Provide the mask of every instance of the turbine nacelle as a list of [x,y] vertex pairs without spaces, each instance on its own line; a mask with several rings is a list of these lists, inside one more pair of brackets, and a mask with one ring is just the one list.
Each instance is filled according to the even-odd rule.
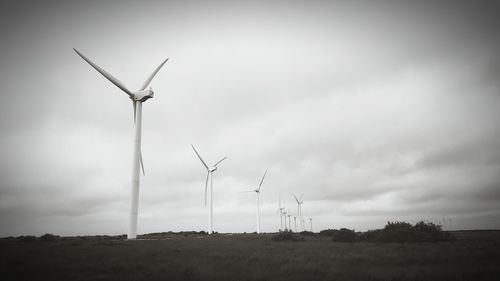
[[136,101],[145,102],[146,100],[154,97],[154,93],[152,89],[151,88],[146,90],[141,90],[133,93],[133,96],[129,97],[134,101]]
[[209,172],[213,172],[217,170],[217,166],[214,166],[208,169]]

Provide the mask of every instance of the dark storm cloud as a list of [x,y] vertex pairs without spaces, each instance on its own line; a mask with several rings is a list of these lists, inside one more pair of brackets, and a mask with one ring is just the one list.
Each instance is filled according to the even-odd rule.
[[423,158],[419,160],[418,166],[425,169],[426,168],[434,169],[439,168],[468,167],[472,168],[478,166],[495,166],[500,167],[500,152],[496,149],[500,140],[500,136],[491,136],[487,139],[463,140],[459,142],[450,143],[433,148],[433,151],[429,151]]

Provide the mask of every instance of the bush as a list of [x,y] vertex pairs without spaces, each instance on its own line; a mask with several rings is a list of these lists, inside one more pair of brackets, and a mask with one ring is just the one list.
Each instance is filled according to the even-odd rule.
[[304,241],[304,238],[301,236],[297,234],[296,234],[290,230],[285,230],[273,236],[272,239],[274,241]]
[[386,226],[384,228],[385,231],[400,230],[404,230],[411,229],[412,227],[412,225],[410,223],[397,221],[395,222],[387,222]]
[[430,223],[426,223],[421,221],[412,226],[411,224],[404,222],[388,222],[383,229],[368,231],[359,235],[358,241],[383,242],[388,243],[396,242],[403,243],[428,242],[439,242],[454,241],[455,239],[451,234],[442,230],[441,226]]
[[40,237],[40,241],[47,242],[53,242],[57,240],[58,238],[59,240],[59,236],[47,233],[45,234]]
[[383,231],[382,229],[378,229],[376,230],[369,230],[360,234],[357,238],[358,241],[376,242],[378,241],[378,237],[382,234],[379,233]]
[[355,242],[356,240],[356,234],[354,230],[347,229],[345,228],[341,228],[341,229],[335,232],[333,236],[332,240],[336,242]]
[[441,225],[437,225],[433,223],[426,223],[422,221],[420,221],[412,228],[414,228],[416,232],[420,233],[421,237],[422,240],[430,242],[439,242],[454,241],[455,239],[450,233],[442,230],[442,226]]
[[17,237],[17,241],[22,242],[31,242],[36,241],[36,237],[35,236],[27,235],[25,236],[19,236]]
[[333,237],[338,230],[332,229],[329,229],[325,230],[321,230],[319,233],[319,234],[324,236]]
[[314,235],[314,233],[309,231],[304,231],[300,232],[300,235],[311,236],[309,235]]

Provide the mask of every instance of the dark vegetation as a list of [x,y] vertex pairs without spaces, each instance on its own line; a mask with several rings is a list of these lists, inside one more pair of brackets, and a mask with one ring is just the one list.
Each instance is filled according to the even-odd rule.
[[450,242],[456,239],[448,232],[442,230],[440,225],[438,225],[421,221],[414,225],[404,222],[388,222],[384,228],[379,230],[372,230],[361,234],[356,238],[360,241],[381,242],[388,242],[392,243],[396,242],[403,243],[430,242]]
[[304,241],[305,239],[304,237],[300,235],[289,230],[285,230],[287,231],[282,231],[272,237],[272,240],[275,241]]
[[412,225],[406,222],[388,222],[383,229],[371,230],[361,233],[357,233],[353,230],[342,228],[340,230],[334,229],[321,230],[320,235],[331,237],[334,242],[372,242],[395,243],[406,243],[429,242],[451,242],[455,240],[455,237],[448,232],[442,230],[441,226],[431,223],[427,223],[422,221]]
[[356,234],[354,230],[347,229],[345,228],[341,228],[341,229],[335,232],[333,236],[333,241],[338,242],[355,242],[356,240]]
[[54,242],[58,240],[59,238],[59,236],[47,233],[48,234],[45,234],[40,237],[40,241],[47,242]]
[[[0,280],[205,280],[404,280],[497,280],[500,273],[500,231],[454,231],[455,242],[399,242],[385,243],[386,237],[398,237],[420,237],[410,233],[433,233],[436,229],[430,224],[409,224],[394,222],[381,229],[358,234],[350,229],[326,230],[319,233],[298,233],[288,232],[264,234],[222,234],[208,235],[198,232],[165,232],[142,235],[135,241],[125,241],[125,235],[109,236],[105,235],[97,236],[60,237],[49,233],[40,237],[28,236],[0,238]],[[294,241],[298,237],[302,242]]]

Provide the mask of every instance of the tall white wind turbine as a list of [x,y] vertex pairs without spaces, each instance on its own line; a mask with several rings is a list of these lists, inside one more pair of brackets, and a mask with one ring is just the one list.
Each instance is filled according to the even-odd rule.
[[304,226],[302,222],[302,216],[301,207],[304,202],[303,200],[302,202],[303,193],[298,199],[297,197],[294,193],[293,195],[297,203],[297,213],[299,218],[299,222],[301,225],[301,230],[304,230]]
[[294,220],[295,232],[297,232],[297,216],[292,217],[294,218]]
[[310,218],[309,217],[310,223],[310,231],[313,232],[312,220],[314,219]]
[[213,172],[217,171],[217,166],[224,160],[228,157],[223,157],[223,158],[210,167],[209,167],[200,155],[192,144],[191,145],[194,151],[204,166],[207,170],[207,174],[205,186],[205,207],[207,203],[207,191],[209,179],[210,179],[210,206],[208,216],[208,234],[212,234],[213,232]]
[[140,173],[141,166],[144,175],[144,166],[142,161],[141,144],[142,114],[142,103],[154,96],[154,93],[151,88],[146,89],[152,80],[165,63],[168,61],[168,58],[163,61],[146,80],[139,90],[133,92],[127,88],[116,78],[97,65],[77,50],[73,50],[95,69],[116,86],[128,95],[132,102],[134,111],[134,144],[132,162],[131,193],[129,224],[129,230],[127,236],[128,239],[135,239],[137,235],[138,203],[139,195]]
[[261,180],[259,186],[254,190],[250,190],[245,192],[256,192],[257,202],[257,234],[260,234],[260,193],[261,187],[268,170],[266,168],[266,170]]

